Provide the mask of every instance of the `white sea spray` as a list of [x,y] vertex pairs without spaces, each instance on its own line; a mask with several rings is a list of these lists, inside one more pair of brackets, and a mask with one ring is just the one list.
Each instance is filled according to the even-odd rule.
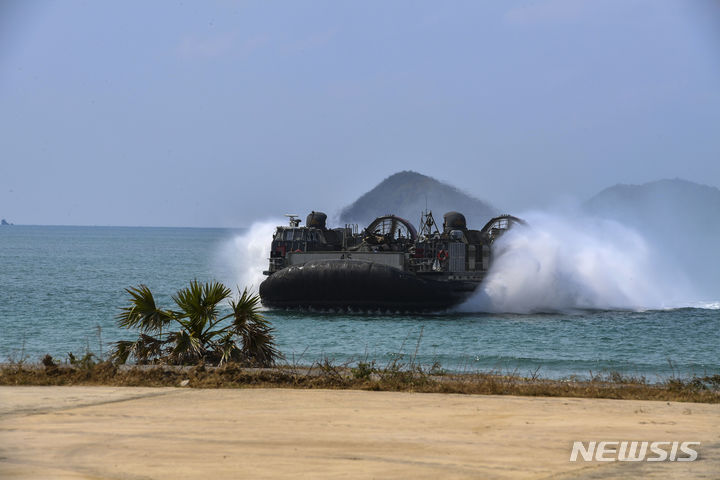
[[229,284],[242,289],[246,287],[252,291],[257,292],[260,284],[266,278],[262,271],[267,270],[273,233],[278,225],[285,223],[280,220],[267,220],[254,222],[247,231],[228,240],[221,246],[216,261],[222,264],[222,271],[228,272],[224,275],[231,277],[224,280]]
[[688,306],[693,292],[683,272],[669,266],[663,257],[671,252],[659,252],[636,231],[613,221],[582,217],[571,217],[536,212],[522,215],[528,222],[528,226],[516,226],[499,239],[493,247],[494,260],[487,277],[476,294],[457,309],[461,311],[480,311],[504,313],[563,312],[587,309],[612,310],[646,310]]

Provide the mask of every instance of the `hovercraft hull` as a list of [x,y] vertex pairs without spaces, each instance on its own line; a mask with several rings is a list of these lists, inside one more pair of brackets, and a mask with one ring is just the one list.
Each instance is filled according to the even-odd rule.
[[366,311],[380,310],[403,311],[437,311],[447,309],[464,301],[477,287],[477,282],[444,281],[431,275],[419,275],[386,265],[367,261],[342,259],[344,260],[316,260],[282,269],[269,276],[260,286],[259,292],[264,305],[271,308],[333,310],[343,309]]

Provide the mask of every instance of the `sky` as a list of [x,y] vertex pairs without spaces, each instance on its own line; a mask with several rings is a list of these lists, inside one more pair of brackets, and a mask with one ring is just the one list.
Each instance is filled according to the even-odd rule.
[[396,171],[413,170],[445,181],[508,212],[545,207],[570,199],[585,200],[607,186],[676,177],[720,187],[720,1],[651,0],[424,1],[116,1],[112,2],[0,0],[0,216],[18,224],[243,227],[256,220],[318,209],[332,214]]

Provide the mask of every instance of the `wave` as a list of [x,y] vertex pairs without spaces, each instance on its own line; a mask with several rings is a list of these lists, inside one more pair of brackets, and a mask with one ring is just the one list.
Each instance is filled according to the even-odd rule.
[[674,310],[692,309],[705,310],[720,310],[720,301],[713,302],[702,301],[698,302],[688,302],[687,305],[672,307],[664,309],[669,311]]

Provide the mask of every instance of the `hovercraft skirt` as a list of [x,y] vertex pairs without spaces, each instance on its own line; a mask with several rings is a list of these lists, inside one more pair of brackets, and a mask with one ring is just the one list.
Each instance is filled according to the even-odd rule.
[[355,309],[360,310],[371,310],[432,311],[443,310],[462,302],[472,291],[447,282],[429,279],[389,266],[361,260],[314,260],[301,265],[288,267],[271,275],[260,286],[259,292],[264,305],[273,308]]

